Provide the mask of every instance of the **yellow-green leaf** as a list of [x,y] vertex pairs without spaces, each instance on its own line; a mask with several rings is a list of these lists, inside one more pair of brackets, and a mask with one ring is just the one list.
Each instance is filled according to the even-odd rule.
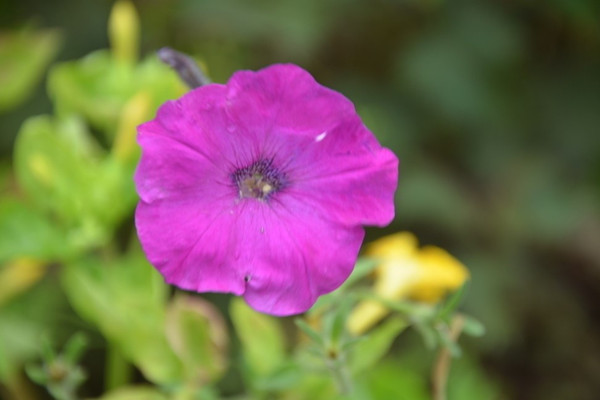
[[98,400],[166,400],[169,398],[163,394],[155,388],[148,386],[130,386],[115,390],[97,399]]
[[27,30],[16,32],[4,32],[0,34],[0,111],[14,107],[24,100],[33,90],[41,78],[45,68],[55,55],[60,43],[60,36],[58,31],[52,30],[39,31]]
[[229,343],[225,322],[215,307],[210,303],[200,298],[180,293],[172,301],[167,311],[167,321],[166,332],[169,343],[182,362],[186,373],[186,379],[190,382],[213,382],[220,378],[225,371],[227,364],[226,352]]
[[147,263],[142,254],[135,252],[125,258],[112,263],[101,262],[95,259],[85,260],[65,266],[63,270],[63,285],[70,302],[78,313],[98,327],[107,339],[117,344],[125,356],[139,368],[150,381],[161,384],[182,382],[184,377],[181,363],[167,342],[165,331],[165,304],[166,288],[160,275]]
[[230,307],[230,314],[236,331],[242,345],[242,350],[246,364],[250,371],[255,374],[264,376],[273,372],[281,365],[285,358],[284,343],[284,338],[282,330],[277,319],[273,317],[259,313],[250,308],[241,298],[236,298],[232,300]]

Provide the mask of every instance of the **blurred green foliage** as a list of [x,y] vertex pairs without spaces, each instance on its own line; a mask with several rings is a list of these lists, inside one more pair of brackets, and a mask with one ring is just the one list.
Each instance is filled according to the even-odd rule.
[[[222,313],[230,309],[231,326],[223,324],[216,310],[194,298],[170,297],[161,279],[144,260],[134,238],[131,218],[136,199],[131,178],[138,154],[134,143],[135,125],[151,117],[159,104],[185,90],[174,74],[154,58],[154,50],[167,45],[197,56],[216,82],[223,82],[237,69],[256,69],[275,62],[296,62],[314,74],[318,81],[351,97],[366,125],[402,159],[396,221],[386,232],[411,229],[425,242],[443,246],[468,265],[473,279],[461,305],[486,325],[485,337],[463,341],[462,357],[453,359],[448,382],[448,399],[596,399],[600,389],[600,135],[600,4],[594,0],[511,1],[457,0],[304,0],[202,0],[135,2],[141,16],[141,63],[136,48],[105,32],[112,1],[28,0],[0,2],[0,193],[0,277],[12,276],[0,304],[0,394],[23,399],[44,398],[23,376],[23,365],[39,359],[39,338],[45,334],[58,349],[79,329],[88,332],[92,347],[102,351],[82,358],[83,367],[94,371],[80,390],[83,396],[96,398],[128,376],[114,377],[110,384],[97,377],[112,363],[127,371],[134,365],[148,383],[161,385],[121,387],[103,396],[103,400],[189,398],[217,398],[217,394],[238,395],[245,387],[254,398],[336,398],[336,365],[322,362],[336,315],[332,313],[327,329],[310,328],[323,342],[300,337],[293,324],[253,313],[242,303],[214,297]],[[403,320],[391,318],[360,343],[347,343],[356,399],[428,399],[433,354],[426,346],[429,337],[437,345],[435,325],[430,321],[400,336]],[[231,331],[231,352],[243,358],[228,358],[222,339]],[[45,92],[42,78],[53,57],[61,61],[49,67]],[[333,296],[320,302],[325,307],[338,302]],[[385,232],[369,230],[367,241]],[[298,340],[297,354],[289,347]]]
[[59,32],[49,30],[36,32],[30,29],[24,28],[19,31],[11,32],[0,32],[0,86],[2,90],[0,94],[0,113],[16,106],[25,100],[39,81],[47,65],[57,52],[60,40]]
[[48,85],[49,95],[53,99],[58,113],[68,115],[74,113],[80,114],[90,121],[92,126],[105,132],[109,135],[114,134],[123,108],[128,100],[135,94],[141,91],[148,92],[152,101],[150,106],[154,111],[161,104],[172,97],[172,93],[179,91],[183,94],[183,85],[174,74],[164,74],[165,66],[153,55],[143,62],[136,66],[113,59],[111,53],[99,51],[89,55],[81,61],[64,63],[54,68],[49,76]]
[[122,353],[139,367],[148,379],[158,383],[172,383],[181,375],[182,366],[167,342],[165,331],[166,314],[164,307],[167,291],[160,275],[148,266],[142,253],[138,251],[119,261],[106,265],[102,260],[92,259],[88,261],[84,260],[65,267],[63,273],[63,284],[69,300],[78,313],[92,322],[109,341],[115,342]]

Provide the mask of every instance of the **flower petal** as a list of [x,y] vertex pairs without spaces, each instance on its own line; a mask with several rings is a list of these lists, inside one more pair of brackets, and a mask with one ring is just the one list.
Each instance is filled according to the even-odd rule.
[[[149,260],[163,275],[168,283],[174,284],[184,289],[202,292],[229,292],[239,295],[244,292],[244,281],[245,271],[239,271],[239,266],[231,261],[232,256],[231,251],[233,245],[230,234],[234,229],[236,217],[233,203],[228,208],[217,202],[204,204],[199,198],[186,201],[167,201],[150,204],[141,201],[136,210],[136,226],[142,246]],[[223,199],[223,204],[232,203],[230,199]]]
[[228,292],[244,296],[247,302],[256,310],[276,315],[288,315],[300,313],[309,309],[319,296],[337,288],[351,273],[365,232],[361,227],[348,228],[330,223],[303,205],[292,210],[280,205],[270,205],[249,199],[222,210],[217,207],[198,207],[192,203],[170,201],[152,205],[140,202],[136,211],[136,218],[138,233],[149,260],[165,277],[168,282],[187,290],[221,292]]
[[328,210],[327,218],[345,225],[368,225],[385,226],[394,219],[394,194],[397,186],[398,174],[398,159],[392,152],[378,144],[371,132],[366,129],[359,118],[355,117],[347,119],[330,131],[325,132],[310,139],[298,139],[295,143],[289,139],[286,141],[295,153],[288,167],[291,172],[294,184],[289,189],[290,193],[317,207]]
[[155,119],[141,125],[138,129],[138,140],[147,135],[157,135],[162,136],[173,142],[177,142],[194,150],[205,159],[224,169],[231,169],[231,166],[239,166],[252,161],[255,154],[256,140],[246,135],[235,134],[235,125],[230,119],[226,112],[226,86],[217,84],[212,84],[194,89],[187,93],[179,99],[168,101],[159,108]]
[[309,309],[319,296],[335,289],[345,281],[353,269],[364,235],[364,230],[357,226],[349,228],[331,223],[318,212],[304,204],[289,202],[284,203],[273,202],[269,205],[252,202],[243,223],[236,226],[241,237],[238,243],[246,243],[241,253],[246,254],[251,253],[248,281],[244,298],[256,310],[275,315],[288,315],[300,313]]
[[314,135],[336,126],[340,120],[356,113],[353,104],[341,94],[317,83],[311,75],[300,67],[290,64],[276,64],[256,72],[252,71],[240,71],[234,74],[228,83],[227,103],[228,114],[242,129],[270,134],[292,133]]
[[[276,65],[257,72],[243,71],[235,74],[227,85],[212,84],[191,91],[178,100],[168,102],[160,108],[155,119],[139,127],[138,141],[143,149],[142,158],[134,177],[141,200],[136,211],[136,225],[142,245],[150,261],[165,277],[168,282],[187,290],[228,292],[243,296],[254,309],[277,315],[288,315],[306,311],[319,296],[337,288],[352,271],[364,235],[363,224],[386,225],[394,217],[393,197],[397,182],[398,160],[390,151],[381,147],[356,114],[352,103],[339,93],[321,86],[305,71],[293,65]],[[274,170],[265,175],[279,183],[267,189],[268,197],[243,197],[233,177],[242,170],[265,160]]]
[[235,196],[236,192],[233,188],[231,179],[223,168],[215,164],[194,149],[180,142],[175,141],[166,136],[151,133],[142,127],[141,129],[143,133],[138,136],[138,141],[143,149],[143,153],[134,177],[138,193],[141,199],[147,203],[163,199],[183,199],[196,197],[205,199],[218,197],[228,194]]

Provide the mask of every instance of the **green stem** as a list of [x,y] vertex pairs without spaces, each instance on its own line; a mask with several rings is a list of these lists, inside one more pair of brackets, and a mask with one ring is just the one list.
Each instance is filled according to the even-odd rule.
[[110,343],[108,347],[105,374],[105,386],[106,392],[124,385],[129,382],[131,373],[131,366],[124,357],[120,349],[114,344]]
[[336,360],[330,363],[330,369],[331,371],[339,391],[343,395],[349,395],[352,391],[352,383],[350,375],[348,370],[344,363],[339,360]]

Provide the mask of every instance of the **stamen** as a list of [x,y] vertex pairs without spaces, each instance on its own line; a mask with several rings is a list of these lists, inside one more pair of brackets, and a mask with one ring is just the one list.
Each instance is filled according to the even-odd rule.
[[285,182],[285,175],[273,165],[273,160],[261,159],[247,167],[241,168],[235,171],[232,175],[232,179],[239,189],[240,198],[255,198],[259,200],[265,200],[270,196],[282,188]]

